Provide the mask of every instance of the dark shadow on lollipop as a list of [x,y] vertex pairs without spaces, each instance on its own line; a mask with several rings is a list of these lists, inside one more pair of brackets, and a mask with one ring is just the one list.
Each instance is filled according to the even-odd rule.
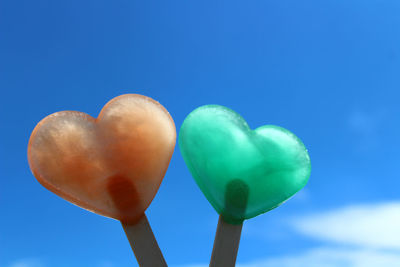
[[227,184],[225,194],[225,204],[223,216],[225,220],[240,223],[243,221],[244,214],[245,214],[249,196],[249,188],[247,184],[240,179],[235,179]]
[[124,176],[117,173],[116,175],[109,177],[107,181],[107,189],[115,206],[121,214],[121,222],[126,223],[133,223],[136,221],[129,221],[123,218],[128,214],[134,214],[138,208],[140,201],[138,193],[132,181]]

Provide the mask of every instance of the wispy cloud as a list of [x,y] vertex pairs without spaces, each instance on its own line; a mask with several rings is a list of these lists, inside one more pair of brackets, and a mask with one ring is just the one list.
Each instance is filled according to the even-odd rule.
[[349,128],[357,138],[357,142],[360,149],[365,151],[373,148],[377,146],[379,141],[379,130],[381,125],[385,120],[387,116],[387,112],[384,110],[377,110],[372,112],[368,112],[363,110],[354,110],[350,115],[348,120],[348,124]]
[[41,260],[32,258],[27,258],[29,259],[20,259],[10,264],[9,267],[43,267],[45,266],[43,262]]
[[375,114],[371,114],[363,111],[358,110],[351,113],[349,119],[349,125],[352,130],[358,133],[367,134],[372,134],[375,130],[377,126],[378,120],[377,116]]
[[104,261],[100,261],[97,265],[97,267],[113,267],[117,266],[114,262],[106,260],[102,260]]
[[320,213],[302,217],[295,220],[293,223],[294,228],[299,232],[310,237],[320,239],[325,241],[371,248],[388,249],[393,249],[400,250],[400,202],[363,205],[354,205],[327,212]]
[[[49,265],[44,263],[42,260],[35,258],[27,258],[25,259],[20,259],[13,262],[9,265],[6,267],[42,267],[49,266]],[[95,264],[94,266],[101,267],[113,267],[117,266],[115,263],[107,260],[103,260],[98,262],[96,266]]]

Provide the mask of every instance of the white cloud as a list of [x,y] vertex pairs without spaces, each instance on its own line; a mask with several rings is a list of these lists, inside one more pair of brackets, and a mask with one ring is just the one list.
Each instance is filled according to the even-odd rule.
[[393,249],[400,250],[400,202],[365,205],[355,205],[335,210],[302,217],[295,220],[293,224],[294,228],[301,233],[310,237],[320,239],[326,241],[372,248],[387,249]]
[[[400,256],[399,252],[381,251],[371,249],[349,248],[325,247],[313,249],[294,255],[286,255],[259,260],[247,263],[240,263],[235,266],[239,267],[365,267],[400,266]],[[182,265],[178,267],[208,267],[208,264],[196,264],[194,265]]]
[[324,247],[322,248],[313,249],[297,255],[283,256],[264,260],[256,261],[252,263],[242,264],[238,264],[237,267],[345,267],[370,267],[393,266],[400,266],[400,257],[399,253],[391,252],[387,252],[365,249],[336,248],[332,247]]
[[[328,247],[322,247],[320,248],[312,249],[296,255],[287,255],[254,261],[249,263],[240,263],[235,266],[239,267],[371,267],[394,266],[400,266],[400,254],[395,252],[380,251],[367,249],[344,248]],[[198,264],[196,265],[183,265],[178,267],[208,267],[208,264]]]
[[9,267],[44,267],[44,265],[40,260],[36,259],[20,259],[10,264]]
[[[353,205],[329,211],[298,217],[289,224],[293,229],[299,233],[308,237],[318,239],[322,241],[321,246],[294,254],[277,256],[246,263],[238,263],[236,267],[365,267],[400,266],[400,202],[388,202],[384,203],[374,204]],[[181,267],[207,267],[208,263],[180,266]],[[261,231],[260,224],[254,229]]]

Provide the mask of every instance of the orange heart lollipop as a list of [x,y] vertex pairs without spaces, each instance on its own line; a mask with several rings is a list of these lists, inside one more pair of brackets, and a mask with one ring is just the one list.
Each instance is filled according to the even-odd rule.
[[115,98],[106,104],[96,119],[84,113],[73,111],[61,111],[48,116],[38,123],[30,138],[28,148],[28,160],[33,174],[42,185],[59,196],[74,204],[99,214],[119,220],[124,224],[136,224],[143,216],[145,211],[153,199],[167,170],[174,148],[176,140],[176,130],[172,118],[164,107],[149,97],[135,94],[127,94]]

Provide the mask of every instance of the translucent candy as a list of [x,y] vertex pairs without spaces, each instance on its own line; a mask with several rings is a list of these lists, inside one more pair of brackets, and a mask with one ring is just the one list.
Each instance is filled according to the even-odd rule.
[[278,206],[305,186],[309,178],[311,169],[310,160],[306,149],[300,140],[288,130],[272,125],[263,126],[255,130],[251,130],[244,119],[234,111],[222,106],[212,105],[207,105],[194,110],[185,120],[180,130],[179,139],[179,145],[185,161],[196,182],[214,208],[228,222],[236,224],[270,210]]
[[168,167],[174,148],[176,140],[176,132],[174,122],[165,108],[151,98],[140,95],[130,94],[117,97],[106,104],[96,119],[84,113],[73,111],[61,111],[48,116],[38,123],[30,138],[28,148],[28,159],[33,174],[42,185],[59,196],[81,207],[102,215],[120,220],[125,223],[132,223],[139,219],[150,204],[158,189]]

